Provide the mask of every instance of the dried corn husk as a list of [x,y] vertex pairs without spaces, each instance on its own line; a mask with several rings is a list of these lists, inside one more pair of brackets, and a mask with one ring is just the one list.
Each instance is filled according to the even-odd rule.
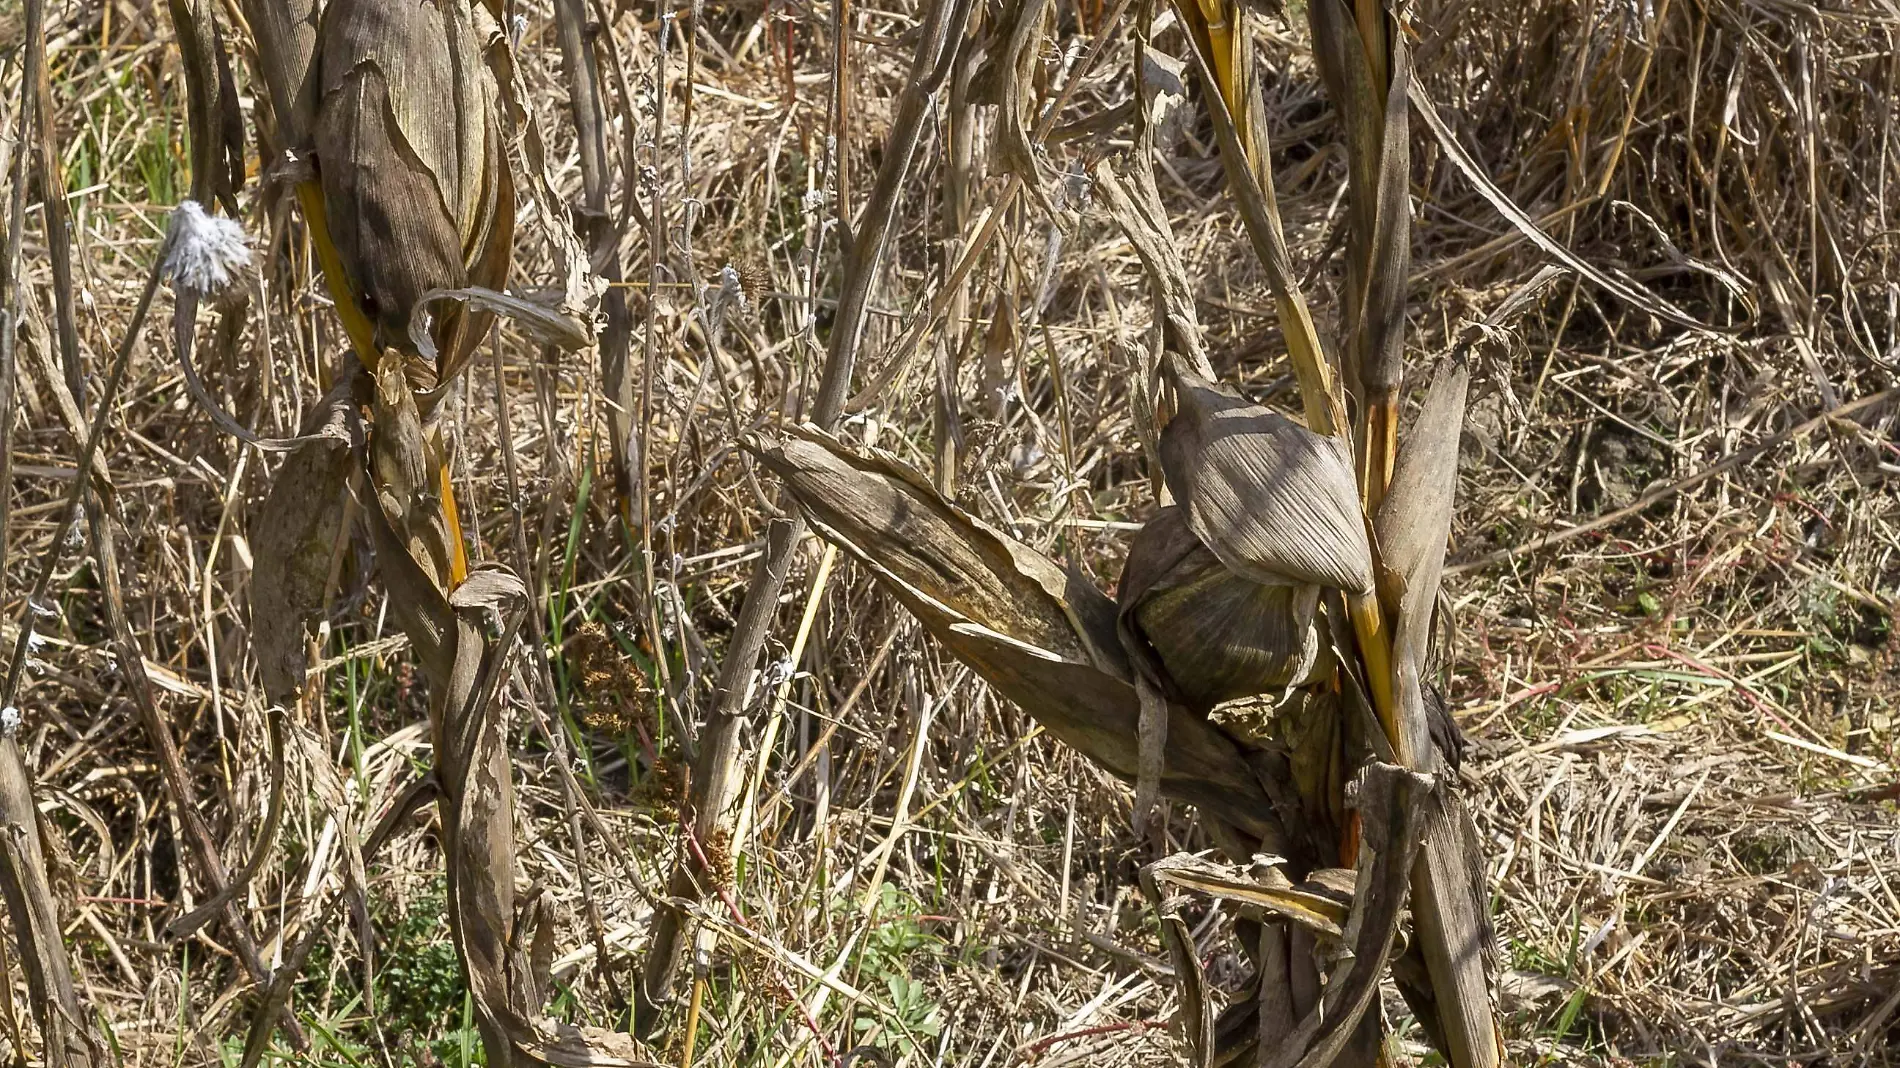
[[1189,528],[1231,571],[1260,583],[1300,582],[1365,594],[1373,588],[1372,559],[1349,458],[1337,440],[1319,436],[1285,417],[1226,392],[1176,362],[1172,366],[1179,411],[1162,433],[1161,458],[1169,488],[1186,509]]
[[[820,534],[864,562],[938,640],[1062,741],[1125,780],[1136,778],[1140,706],[1115,631],[1115,606],[1086,580],[947,503],[923,476],[886,456],[859,454],[812,428],[794,428],[779,440],[755,442],[749,446],[784,482]],[[1178,707],[1169,711],[1166,769],[1158,788],[1276,850],[1282,835],[1276,809],[1235,743],[1200,717]]]
[[[501,38],[494,13],[467,0],[391,3],[386,0],[334,0],[322,14],[316,61],[320,93],[313,137],[331,234],[361,308],[376,327],[378,347],[411,348],[407,327],[416,304],[428,291],[478,286],[498,290],[507,278],[514,219],[513,185],[500,126],[501,98],[485,52]],[[486,329],[487,316],[451,305],[432,326],[435,345],[443,355],[436,367],[414,359],[409,373],[417,389],[428,390],[453,373]]]
[[[1398,456],[1392,483],[1374,520],[1382,555],[1382,597],[1395,611],[1393,668],[1398,676],[1396,690],[1402,702],[1419,704],[1418,714],[1403,717],[1415,730],[1425,727],[1422,686],[1456,490],[1458,450],[1469,377],[1468,369],[1461,359],[1444,362],[1434,376],[1421,411]],[[1422,737],[1413,739],[1413,752],[1430,753],[1434,748]]]
[[1324,637],[1318,586],[1287,581],[1261,584],[1235,575],[1191,534],[1182,508],[1168,506],[1146,524],[1132,542],[1119,587],[1121,608],[1119,626],[1132,663],[1148,665],[1167,696],[1201,713],[1224,701],[1275,693],[1314,682],[1331,671],[1330,643]]

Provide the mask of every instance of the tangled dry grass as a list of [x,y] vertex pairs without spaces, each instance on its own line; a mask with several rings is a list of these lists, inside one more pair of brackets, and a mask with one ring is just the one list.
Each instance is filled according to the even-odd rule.
[[[1452,711],[1474,742],[1462,774],[1489,851],[1513,1062],[1890,1064],[1900,1059],[1899,504],[1891,402],[1836,420],[1813,417],[1892,387],[1900,348],[1898,7],[1885,0],[1834,7],[1768,0],[1460,5],[1432,1],[1413,11],[1419,79],[1480,170],[1563,244],[1719,329],[1688,330],[1568,278],[1517,329],[1513,357],[1486,367],[1467,435],[1449,593],[1460,621],[1445,672]],[[600,368],[550,356],[506,330],[456,388],[456,489],[474,557],[509,561],[541,598],[554,701],[523,671],[510,687],[522,873],[554,902],[556,1012],[603,1027],[623,1024],[653,908],[677,849],[683,740],[695,736],[773,496],[738,439],[808,408],[817,373],[806,310],[822,331],[836,289],[838,212],[863,202],[905,76],[914,11],[855,6],[845,139],[829,142],[833,10],[773,1],[678,10],[596,5],[614,65],[612,187],[656,215],[623,241],[636,356],[650,373],[651,556],[615,507]],[[909,1065],[1167,1064],[1174,987],[1133,876],[1153,848],[1129,829],[1129,788],[1052,741],[931,644],[860,567],[812,542],[799,551],[749,723],[745,818],[733,840],[703,843],[725,884],[699,917],[716,934],[694,1064],[823,1065],[864,1044]],[[1153,310],[1135,254],[1073,176],[1121,135],[1106,117],[1131,99],[1128,44],[1118,34],[1058,118],[1044,165],[1059,215],[1014,208],[947,340],[965,354],[953,381],[889,348],[939,288],[966,232],[942,207],[952,129],[933,125],[900,205],[859,382],[893,378],[844,432],[933,472],[932,405],[945,394],[962,410],[959,499],[974,512],[1110,586],[1134,526],[1154,508],[1127,396]],[[9,645],[38,559],[51,548],[62,562],[19,706],[82,990],[123,1064],[236,1064],[256,992],[216,927],[174,939],[165,928],[200,902],[181,823],[107,646],[100,580],[82,543],[48,546],[75,456],[60,410],[52,285],[34,189],[29,199],[5,567]],[[279,1036],[272,1057],[336,1065],[470,1063],[474,1033],[444,918],[440,828],[409,801],[430,764],[423,698],[360,538],[345,553],[321,655],[322,699],[288,727],[288,818],[244,904],[273,966],[313,927],[323,933],[291,993],[307,1045]],[[239,445],[199,413],[158,330],[137,348],[106,452],[125,525],[122,580],[144,658],[228,866],[242,866],[270,794],[267,717],[248,643],[249,530],[277,458]],[[154,6],[78,0],[50,8],[47,45],[73,231],[80,339],[91,375],[103,375],[185,179],[182,84],[170,23]],[[260,252],[294,267],[200,332],[204,373],[225,408],[268,435],[294,433],[342,342],[283,196],[255,172],[242,206]],[[1219,371],[1277,408],[1299,408],[1262,277],[1224,192],[1208,129],[1193,119],[1169,133],[1159,171]],[[1543,262],[1423,126],[1414,124],[1414,347],[1435,352]],[[1330,288],[1344,164],[1299,18],[1267,20],[1265,85],[1283,213],[1298,268]],[[549,6],[521,4],[521,60],[563,196],[579,200],[582,180]],[[1037,67],[1053,93],[1117,11],[1077,2]],[[2,1041],[22,1057],[24,987],[11,960]],[[524,217],[519,275],[549,284],[549,249]],[[995,196],[986,124],[977,130],[973,203]],[[9,139],[21,97],[17,49],[3,71]],[[1203,847],[1191,813],[1175,812],[1166,845]],[[675,1013],[654,1044],[675,1059],[684,1039]],[[1209,976],[1237,985],[1243,965],[1218,957]],[[1421,1055],[1422,1036],[1400,1024],[1401,1056]]]

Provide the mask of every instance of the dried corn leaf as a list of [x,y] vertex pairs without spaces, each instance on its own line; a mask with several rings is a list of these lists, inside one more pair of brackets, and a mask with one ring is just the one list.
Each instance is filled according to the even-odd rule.
[[1163,432],[1161,450],[1164,473],[1176,499],[1185,506],[1190,529],[1231,571],[1260,583],[1302,582],[1364,594],[1373,588],[1372,558],[1349,459],[1337,439],[1322,437],[1276,413],[1225,392],[1175,361],[1172,367],[1180,411]]
[[1341,938],[1350,913],[1350,896],[1345,904],[1333,895],[1295,886],[1274,867],[1265,878],[1241,866],[1219,864],[1194,854],[1181,853],[1147,866],[1156,881],[1207,895],[1215,899],[1260,910],[1303,927],[1324,938]]
[[[1437,369],[1420,414],[1399,454],[1393,480],[1375,518],[1375,530],[1382,552],[1384,599],[1395,610],[1393,670],[1398,674],[1396,691],[1407,711],[1400,721],[1416,732],[1426,730],[1429,721],[1423,693],[1423,678],[1457,486],[1457,459],[1470,373],[1463,360],[1447,360]],[[1414,737],[1411,752],[1424,754],[1436,751],[1426,737]]]
[[305,678],[307,627],[319,619],[347,507],[346,487],[358,464],[352,443],[354,415],[348,376],[315,407],[302,432],[314,437],[291,452],[275,476],[270,493],[251,524],[249,535],[255,563],[250,585],[252,644],[266,692],[272,702],[290,702],[302,690]]
[[446,589],[451,578],[455,541],[442,505],[442,459],[423,423],[415,395],[409,389],[404,369],[396,360],[384,360],[374,373],[373,425],[367,452],[373,490],[383,515],[400,538],[408,555],[422,568],[435,588]]
[[1331,1064],[1357,1032],[1359,1023],[1375,997],[1391,953],[1406,898],[1407,884],[1418,844],[1420,820],[1434,787],[1431,779],[1390,764],[1373,762],[1362,768],[1348,796],[1360,815],[1363,832],[1353,906],[1344,935],[1352,951],[1328,979],[1322,1005],[1305,1017],[1269,1062],[1277,1068],[1319,1068]]
[[[816,523],[841,533],[857,550],[913,588],[924,591],[962,617],[1073,662],[1099,664],[1104,657],[1119,666],[1122,660],[1117,642],[1087,642],[1089,633],[1112,634],[1112,609],[1100,593],[1053,562],[944,501],[931,484],[912,469],[879,455],[860,455],[813,428],[795,428],[779,444],[758,450],[765,463],[784,479]],[[1098,618],[1076,624],[1077,611],[1096,613]]]
[[1418,952],[1424,961],[1430,986],[1422,989],[1412,982],[1400,988],[1452,1065],[1501,1065],[1500,1039],[1491,1012],[1496,941],[1488,910],[1489,896],[1480,843],[1469,813],[1455,795],[1443,788],[1434,793],[1424,814],[1421,845],[1412,870],[1413,910]]
[[1349,178],[1350,249],[1347,258],[1348,289],[1344,310],[1348,350],[1362,387],[1373,396],[1389,395],[1398,385],[1402,369],[1405,292],[1409,270],[1409,140],[1407,98],[1410,62],[1403,31],[1381,3],[1358,5],[1373,39],[1368,41],[1347,0],[1314,0],[1308,6],[1317,64],[1340,114],[1346,138]]
[[1001,172],[1018,175],[1052,220],[1060,217],[1050,200],[1046,182],[1025,124],[1032,109],[1031,93],[1048,20],[1049,0],[1009,0],[1000,25],[1008,26],[1008,34],[994,68],[998,79],[998,127],[995,145]]
[[231,69],[223,47],[223,38],[210,0],[169,0],[168,5],[186,77],[191,170],[191,199],[209,206],[214,199],[235,213],[235,194],[244,182],[244,128]]
[[446,367],[446,373],[430,393],[438,395],[449,386],[464,363],[442,364],[433,337],[434,315],[427,310],[432,303],[448,302],[510,320],[523,328],[534,341],[569,352],[579,351],[595,342],[593,325],[564,311],[558,306],[477,286],[458,289],[439,289],[423,294],[413,310],[409,327],[409,341],[426,361]]
[[1215,374],[1208,360],[1195,309],[1195,295],[1179,253],[1168,217],[1155,185],[1151,160],[1147,155],[1135,155],[1119,167],[1106,163],[1095,170],[1096,187],[1102,192],[1110,214],[1134,248],[1146,272],[1161,319],[1165,349],[1186,359],[1195,373],[1211,381]]
[[489,1063],[516,1068],[538,1065],[614,1068],[640,1064],[629,1038],[555,1022],[544,1015],[546,978],[537,949],[543,917],[532,908],[516,912],[514,807],[506,716],[497,699],[527,606],[527,590],[513,573],[493,565],[479,567],[451,592],[444,592],[405,547],[404,540],[382,510],[371,509],[370,526],[378,548],[379,569],[397,617],[417,651],[430,684],[430,713],[448,867],[449,920]]
[[[1138,764],[1139,703],[1115,634],[1114,604],[1086,581],[948,504],[921,475],[886,457],[859,455],[814,430],[799,429],[782,441],[753,443],[750,447],[781,478],[821,534],[865,563],[940,642],[1062,741],[1116,775],[1133,780]],[[1273,805],[1233,741],[1202,719],[1176,707],[1168,718],[1166,771],[1159,780],[1161,792],[1196,806],[1258,840],[1277,842],[1281,834]]]

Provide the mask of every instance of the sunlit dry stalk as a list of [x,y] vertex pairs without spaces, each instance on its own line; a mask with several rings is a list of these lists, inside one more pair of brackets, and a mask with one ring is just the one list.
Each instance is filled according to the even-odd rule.
[[603,59],[594,37],[613,33],[610,26],[590,27],[585,0],[560,0],[555,4],[556,34],[567,76],[568,102],[577,140],[582,181],[581,228],[596,270],[609,287],[602,300],[603,326],[600,336],[599,355],[610,437],[609,452],[623,517],[631,521],[637,481],[629,448],[633,427],[635,394],[630,362],[633,320],[624,286],[624,269],[619,250],[622,228],[614,217],[608,199],[611,177],[607,152],[609,129],[603,85]]
[[[294,689],[298,624],[320,613],[327,581],[314,566],[337,527],[342,482],[359,473],[367,489],[365,510],[391,605],[429,681],[429,707],[448,868],[449,921],[489,1065],[632,1063],[624,1040],[556,1023],[545,1017],[552,929],[544,898],[515,901],[512,769],[500,693],[527,601],[526,588],[505,568],[469,565],[452,494],[447,439],[433,412],[500,310],[576,343],[589,340],[567,303],[554,312],[497,292],[511,269],[516,187],[502,136],[520,113],[508,101],[514,69],[495,9],[461,0],[411,7],[338,0],[323,10],[312,51],[278,33],[282,54],[259,53],[276,101],[296,122],[283,124],[289,152],[308,154],[312,175],[299,186],[299,198],[357,357],[340,375],[341,400],[369,409],[366,439],[347,424],[337,443],[312,440],[286,466],[255,529],[259,543],[280,543],[306,566],[259,572],[253,587],[254,611],[281,611],[291,625],[259,630],[259,656],[273,689]],[[530,124],[526,139],[531,191],[546,210],[539,137]],[[568,261],[568,296],[585,274],[572,233],[557,233]],[[302,108],[299,95],[308,81],[316,84],[315,104]]]
[[[921,26],[908,82],[894,115],[878,178],[845,255],[842,290],[829,341],[824,369],[809,411],[812,423],[830,429],[843,412],[868,317],[870,293],[881,265],[904,182],[923,137],[936,92],[947,76],[971,12],[971,0],[933,0]],[[805,528],[802,519],[775,520],[768,529],[766,550],[752,576],[719,675],[716,702],[700,738],[700,752],[692,773],[688,832],[701,844],[734,827],[743,774],[739,740],[753,688],[757,658],[776,616],[777,602]],[[672,986],[687,927],[685,912],[676,906],[657,911],[636,1004],[637,1026],[643,1030],[655,1027],[660,1009],[673,1001]],[[712,875],[687,852],[669,882],[669,895],[694,902],[704,894]]]

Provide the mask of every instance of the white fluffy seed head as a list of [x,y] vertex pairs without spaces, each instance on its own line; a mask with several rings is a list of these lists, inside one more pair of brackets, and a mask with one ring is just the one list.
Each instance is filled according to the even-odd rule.
[[236,274],[252,262],[247,234],[236,220],[209,214],[197,201],[185,200],[174,211],[172,219],[172,246],[165,265],[166,273],[176,288],[190,291],[201,297],[220,293],[231,285]]
[[22,723],[22,715],[18,708],[10,705],[0,709],[0,736],[11,738],[16,735]]

